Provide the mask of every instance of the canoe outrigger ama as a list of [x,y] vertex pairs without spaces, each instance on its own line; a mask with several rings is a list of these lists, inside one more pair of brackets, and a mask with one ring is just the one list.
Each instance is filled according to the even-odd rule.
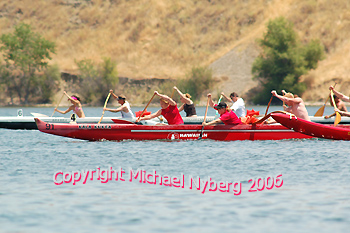
[[296,117],[295,115],[291,114],[271,113],[272,118],[282,125],[290,129],[292,129],[296,132],[304,134],[309,136],[327,139],[342,140],[350,140],[350,125],[338,125],[337,127],[329,125],[321,124],[304,120]]

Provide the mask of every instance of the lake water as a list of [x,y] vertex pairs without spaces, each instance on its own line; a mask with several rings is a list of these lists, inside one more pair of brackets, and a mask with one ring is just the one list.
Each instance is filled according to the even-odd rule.
[[[0,129],[0,232],[212,232],[349,232],[350,224],[350,142],[314,139],[307,140],[255,141],[243,141],[223,142],[207,140],[176,142],[154,141],[90,142],[44,134],[36,130],[14,130]],[[22,108],[25,115],[35,112],[52,115],[52,108]],[[148,183],[139,182],[140,175],[130,181],[130,173],[143,170],[148,176]],[[17,108],[0,108],[0,116],[16,116]],[[83,108],[87,116],[97,116],[101,114],[101,108]],[[205,183],[208,179],[217,183],[217,190],[214,185],[203,190]],[[258,110],[263,114],[267,106],[255,106],[247,108]],[[151,184],[154,171],[159,176],[156,184]],[[115,171],[112,180],[107,180],[107,175],[111,169]],[[311,116],[317,111],[318,107],[309,107],[309,112]],[[84,176],[89,170],[89,174],[95,171],[93,179],[89,175],[85,183]],[[76,180],[82,175],[80,181],[70,181],[71,174],[75,174]],[[228,192],[220,191],[219,182],[223,191],[228,187],[227,183],[232,183]],[[205,108],[198,108],[199,115],[204,115]],[[198,177],[201,181],[201,189],[197,191]],[[326,114],[332,113],[331,108],[326,108]],[[270,112],[281,108],[272,106]],[[210,110],[208,115],[215,115],[214,111]],[[252,187],[253,183],[259,180],[259,184]],[[153,113],[157,108],[149,108]],[[250,189],[262,191],[249,192]],[[114,116],[106,112],[105,116]],[[115,175],[118,171],[118,181]],[[192,177],[192,190],[190,183]]]

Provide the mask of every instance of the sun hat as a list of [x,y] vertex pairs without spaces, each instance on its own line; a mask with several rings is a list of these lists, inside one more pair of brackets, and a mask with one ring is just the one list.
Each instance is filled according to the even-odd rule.
[[227,106],[225,102],[221,102],[218,104],[214,105],[215,110],[216,109],[227,108]]

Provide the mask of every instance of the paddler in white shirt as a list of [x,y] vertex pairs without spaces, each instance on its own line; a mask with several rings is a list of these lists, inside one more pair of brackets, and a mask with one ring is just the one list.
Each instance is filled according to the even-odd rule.
[[233,92],[230,94],[230,98],[228,98],[222,91],[221,95],[226,99],[231,102],[232,102],[232,106],[229,108],[232,109],[234,111],[237,116],[237,117],[241,118],[241,119],[246,117],[246,113],[244,100],[238,96],[239,95],[235,92]]
[[103,109],[104,111],[117,112],[121,112],[122,118],[134,118],[134,115],[130,107],[130,105],[128,101],[126,101],[126,99],[125,95],[122,94],[118,95],[118,96],[113,93],[113,90],[110,90],[110,92],[115,99],[117,99],[119,104],[122,106],[116,109],[105,108]]

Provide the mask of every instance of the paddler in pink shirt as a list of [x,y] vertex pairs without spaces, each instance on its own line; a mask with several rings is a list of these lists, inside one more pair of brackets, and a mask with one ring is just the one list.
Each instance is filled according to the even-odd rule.
[[169,125],[177,125],[184,124],[183,120],[181,116],[177,107],[177,103],[171,98],[166,95],[161,94],[156,91],[155,90],[154,94],[160,97],[160,103],[161,109],[154,113],[140,118],[139,119],[135,121],[138,122],[142,120],[148,120],[152,119],[161,115],[165,116],[164,117],[167,121]]
[[56,108],[53,110],[62,114],[65,114],[69,112],[69,111],[73,111],[79,118],[85,118],[85,115],[81,105],[80,98],[78,96],[74,95],[70,96],[64,91],[64,93],[68,98],[68,102],[69,100],[72,104],[67,110],[63,111],[59,110]]
[[214,104],[214,103],[211,97],[211,96],[210,92],[208,95],[209,101],[209,105],[215,109],[217,110],[221,117],[208,123],[204,122],[201,124],[204,126],[216,124],[223,123],[226,125],[235,125],[242,124],[241,120],[237,117],[237,116],[232,110],[228,108],[226,103],[225,102],[221,102],[218,104]]

